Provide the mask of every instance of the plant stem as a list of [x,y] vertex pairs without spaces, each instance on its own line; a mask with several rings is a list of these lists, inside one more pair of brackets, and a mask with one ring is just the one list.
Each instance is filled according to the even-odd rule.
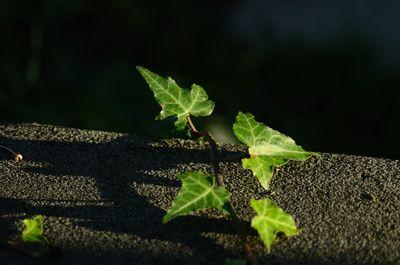
[[217,178],[217,182],[218,186],[225,186],[224,184],[223,177],[219,174],[220,172],[218,157],[218,147],[212,135],[208,132],[198,131],[191,120],[189,116],[187,118],[187,123],[191,132],[192,135],[196,138],[204,137],[208,143],[211,151],[211,161],[213,168],[214,174]]
[[199,133],[199,132],[194,125],[191,119],[190,120],[190,116],[188,116],[187,119],[187,123],[189,126],[189,128],[193,134],[195,134]]
[[[217,185],[220,186],[225,187],[224,181],[222,175],[220,174],[218,150],[218,146],[211,133],[207,132],[199,131],[197,130],[189,116],[187,118],[187,124],[192,134],[195,138],[204,137],[208,143],[210,147],[211,155],[211,161],[213,168],[214,174],[217,179]],[[246,259],[250,264],[255,265],[259,264],[257,259],[253,252],[251,247],[247,240],[247,236],[245,230],[245,228],[237,215],[235,210],[232,204],[229,201],[226,206],[227,210],[230,214],[235,228],[238,233],[241,242],[245,251],[246,255]]]
[[19,161],[23,159],[23,156],[20,154],[15,152],[11,149],[5,146],[1,145],[0,144],[0,148],[5,150],[13,154],[15,158],[16,161]]
[[213,166],[214,175],[217,177],[217,182],[219,186],[225,186],[223,178],[221,174],[220,173],[219,162],[217,158],[218,158],[218,147],[214,139],[210,133],[209,132],[205,132],[204,135],[209,144],[211,152],[211,162]]
[[235,210],[230,202],[228,202],[227,207],[232,219],[234,226],[237,231],[243,247],[245,251],[246,255],[246,259],[249,263],[253,265],[257,265],[259,264],[257,258],[253,252],[252,249],[251,245],[247,242],[247,237],[243,223],[242,223],[237,215]]
[[249,158],[250,157],[248,153],[241,153],[243,154],[238,154],[233,156],[227,157],[219,157],[218,160],[220,162],[239,162],[243,159],[245,158]]

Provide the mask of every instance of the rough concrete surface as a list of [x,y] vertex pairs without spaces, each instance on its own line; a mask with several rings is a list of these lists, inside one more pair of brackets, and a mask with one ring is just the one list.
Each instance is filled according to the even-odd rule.
[[[176,176],[179,172],[199,170],[211,173],[209,152],[206,145],[193,141],[176,139],[154,142],[141,139],[131,135],[34,124],[4,124],[0,125],[0,143],[22,153],[26,159],[20,162],[14,161],[9,153],[0,149],[0,238],[5,238],[20,233],[22,227],[21,220],[41,213],[45,219],[45,232],[51,244],[61,248],[63,255],[43,260],[36,260],[24,254],[0,247],[0,264],[174,264],[224,264],[225,258],[238,258],[242,253],[239,239],[230,221],[216,211],[209,211],[191,216],[177,218],[167,224],[162,224],[161,220],[180,186]],[[270,198],[282,208],[293,215],[301,231],[299,235],[289,238],[282,237],[273,245],[271,253],[267,255],[261,242],[253,230],[249,228],[249,237],[262,264],[352,264],[400,264],[400,162],[384,159],[332,154],[322,154],[305,162],[291,162],[281,168],[274,177],[271,184],[271,194],[266,194],[249,171],[242,169],[240,162],[220,162],[221,170],[228,188],[232,193],[232,202],[242,220],[249,221],[254,214],[248,203],[251,198]],[[220,145],[222,157],[232,157],[246,151],[245,146],[229,145]]]

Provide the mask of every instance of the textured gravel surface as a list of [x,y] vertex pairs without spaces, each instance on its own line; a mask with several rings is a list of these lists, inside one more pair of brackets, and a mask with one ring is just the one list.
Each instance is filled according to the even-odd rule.
[[[183,171],[199,170],[211,173],[208,147],[194,141],[174,140],[155,142],[143,140],[130,135],[95,131],[82,130],[35,124],[0,124],[0,143],[20,152],[26,157],[22,162],[15,162],[7,152],[0,150],[0,237],[4,239],[17,233],[22,229],[21,220],[41,213],[45,219],[45,231],[52,245],[61,247],[63,254],[58,257],[39,261],[5,248],[0,248],[0,264],[204,264],[224,264],[225,259],[240,257],[242,252],[239,241],[231,222],[214,210],[192,216],[178,218],[167,224],[162,224],[161,220],[180,186],[176,174]],[[304,162],[291,162],[281,168],[272,179],[270,196],[264,192],[250,172],[242,169],[240,162],[221,162],[220,166],[229,190],[233,192],[232,201],[241,219],[249,221],[254,213],[248,205],[249,198],[271,198],[281,207],[293,215],[302,233],[292,238],[282,238],[272,247],[272,254],[266,255],[262,243],[250,228],[248,233],[262,264],[352,264],[400,264],[400,161],[333,154],[323,154]],[[223,157],[232,157],[246,151],[244,146],[224,145],[220,147]]]

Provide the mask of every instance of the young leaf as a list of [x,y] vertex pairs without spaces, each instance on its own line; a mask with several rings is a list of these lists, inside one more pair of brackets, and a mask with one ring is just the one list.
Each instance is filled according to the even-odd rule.
[[203,116],[207,116],[211,114],[214,108],[214,102],[208,100],[208,96],[205,91],[200,85],[192,84],[190,91],[179,87],[173,79],[169,77],[166,79],[156,74],[141,66],[137,66],[137,69],[146,81],[153,92],[157,102],[161,105],[162,109],[160,113],[155,119],[164,119],[171,116],[176,116],[177,120],[175,124],[178,130],[183,130],[186,124],[187,118],[190,114],[197,117]]
[[32,243],[40,243],[47,244],[48,242],[47,238],[43,235],[43,217],[40,215],[36,215],[34,218],[30,219],[24,219],[23,222],[25,224],[25,228],[23,229],[21,237],[22,241]]
[[246,261],[242,259],[228,259],[230,258],[226,259],[225,265],[246,265]]
[[163,223],[167,223],[172,219],[178,216],[185,215],[192,213],[193,211],[201,209],[214,208],[227,212],[224,206],[229,200],[231,195],[225,188],[216,186],[215,179],[213,176],[209,176],[201,172],[185,172],[177,176],[182,182],[182,186],[173,202],[171,207],[163,218]]
[[256,229],[261,238],[265,245],[269,254],[271,245],[276,238],[277,232],[283,232],[287,237],[292,236],[298,233],[293,217],[274,204],[271,200],[267,199],[257,200],[251,198],[250,203],[251,207],[256,211],[257,215],[251,219],[251,226]]
[[260,183],[266,190],[268,189],[270,180],[273,174],[274,166],[280,166],[285,164],[289,160],[303,161],[316,154],[303,150],[300,146],[295,144],[294,140],[287,136],[266,126],[262,123],[255,121],[253,114],[239,112],[234,123],[233,128],[234,133],[239,140],[249,146],[249,151],[250,157],[242,160],[243,167],[246,169],[251,169],[253,173],[258,179]]

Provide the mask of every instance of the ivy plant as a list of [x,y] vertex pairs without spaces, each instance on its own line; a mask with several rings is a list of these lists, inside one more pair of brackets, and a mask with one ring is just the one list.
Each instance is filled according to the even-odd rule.
[[[230,201],[231,193],[226,190],[223,177],[219,171],[218,145],[210,133],[197,130],[191,119],[191,116],[200,117],[209,115],[213,112],[215,104],[209,99],[205,90],[197,84],[193,84],[190,90],[181,87],[170,77],[164,78],[141,66],[137,66],[138,71],[148,84],[161,108],[160,114],[155,119],[175,118],[175,126],[178,131],[188,129],[192,137],[197,138],[204,137],[210,146],[213,176],[202,172],[183,172],[177,176],[183,184],[161,222],[166,223],[179,216],[187,215],[197,211],[212,208],[218,210],[233,219],[246,254],[246,260],[251,264],[259,264],[253,252],[242,227],[243,223],[239,219]],[[303,161],[316,154],[304,150],[289,137],[268,127],[264,124],[255,120],[252,114],[239,112],[233,127],[233,132],[240,141],[249,147],[247,157],[242,159],[243,169],[250,169],[263,188],[268,190],[270,181],[274,172],[274,167],[282,166],[290,160]],[[289,237],[297,234],[298,230],[293,217],[282,209],[269,199],[251,199],[249,203],[256,213],[251,221],[251,225],[258,233],[265,246],[267,252],[270,252],[271,246],[276,239],[278,233],[282,233]],[[233,260],[228,258],[225,264],[246,264],[245,260],[241,259]]]
[[47,257],[50,255],[58,254],[60,253],[59,249],[50,245],[48,240],[44,233],[43,218],[41,215],[37,215],[32,218],[28,218],[23,220],[24,227],[21,234],[17,235],[5,240],[0,239],[0,245],[26,254],[34,258],[38,258],[39,259]]
[[24,219],[23,222],[25,226],[25,227],[22,232],[21,237],[22,241],[24,242],[31,243],[48,244],[48,239],[44,236],[43,231],[43,218],[41,215],[37,215],[30,219]]

